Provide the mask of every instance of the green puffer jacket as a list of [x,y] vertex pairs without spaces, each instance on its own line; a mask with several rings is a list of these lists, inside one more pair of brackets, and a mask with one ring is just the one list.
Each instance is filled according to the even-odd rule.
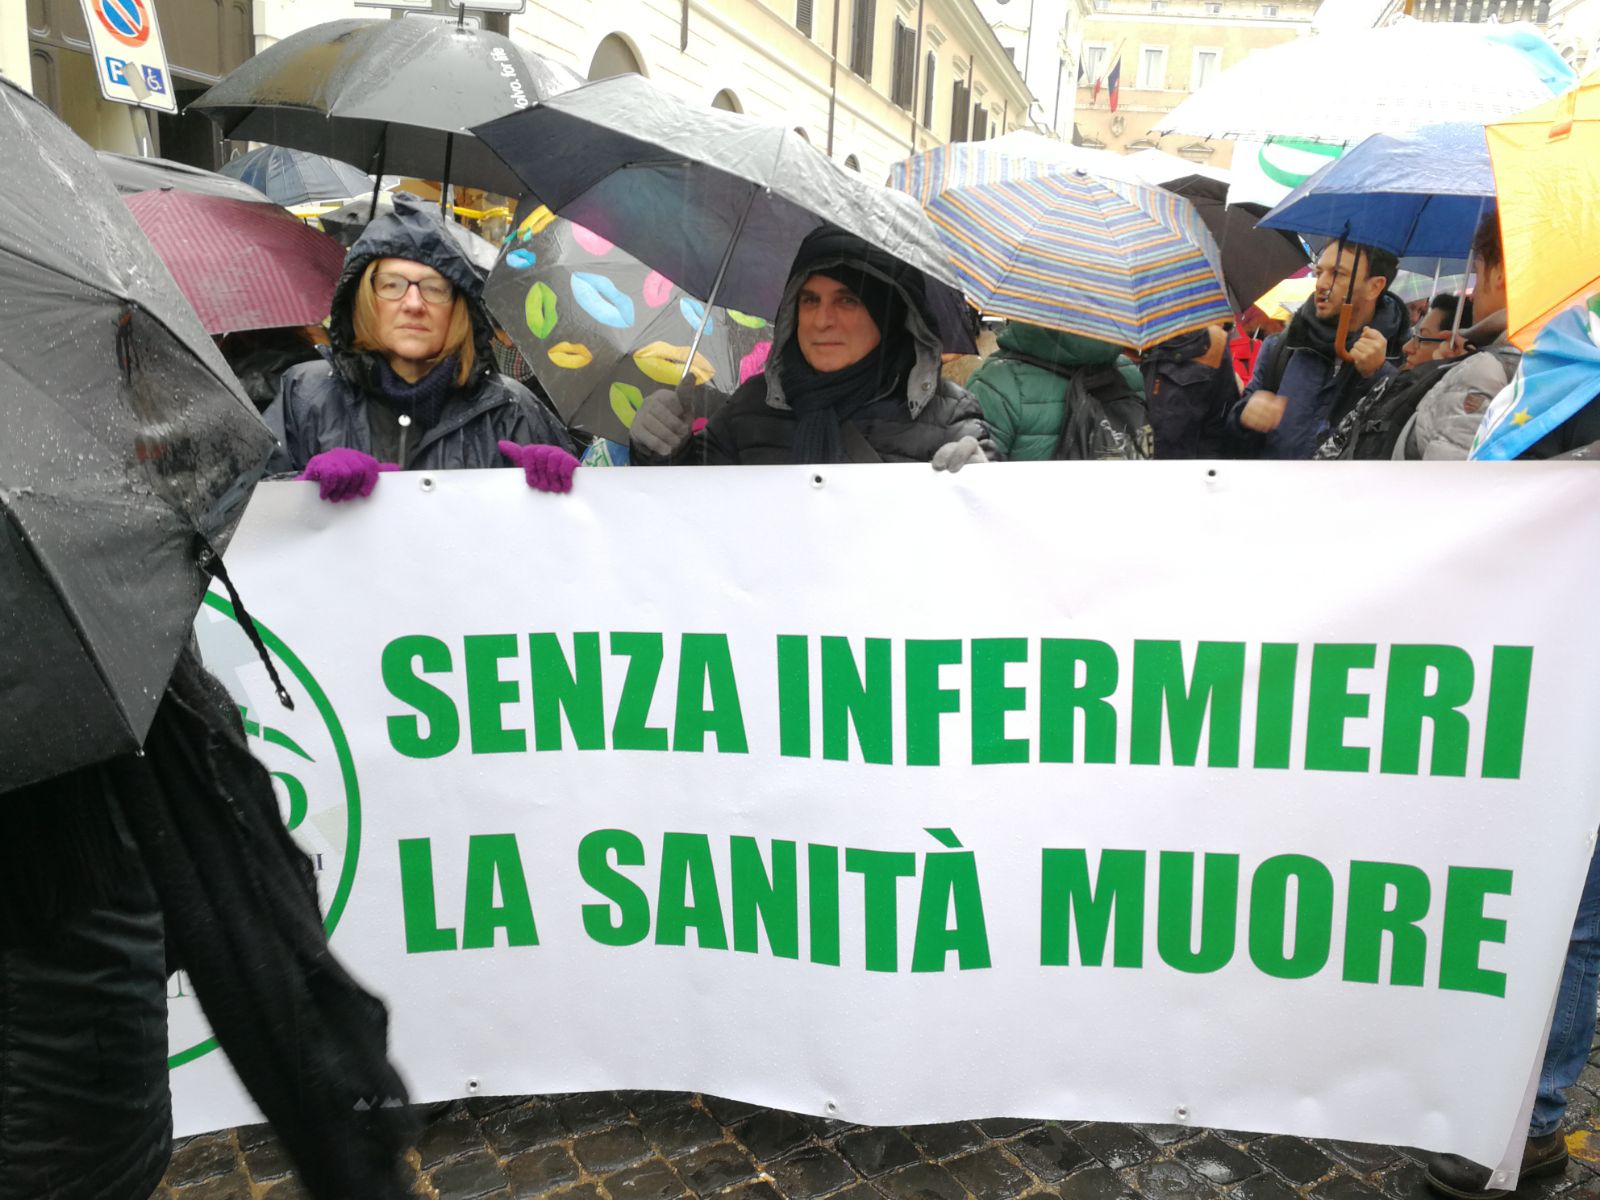
[[[1121,352],[1117,346],[1085,337],[1012,321],[998,335],[999,352],[987,359],[970,378],[967,387],[979,401],[1001,455],[1007,460],[1048,460],[1053,458],[1060,438],[1067,384],[1062,376],[1029,363],[1004,357],[1009,352],[1067,367],[1107,365],[1117,361]],[[1144,397],[1143,381],[1136,367],[1124,359],[1118,368],[1136,395]]]

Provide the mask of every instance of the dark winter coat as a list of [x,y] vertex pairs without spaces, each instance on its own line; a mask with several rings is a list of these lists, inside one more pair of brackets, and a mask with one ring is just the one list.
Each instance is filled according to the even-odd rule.
[[1013,320],[998,335],[998,353],[985,360],[969,380],[969,388],[980,402],[985,420],[990,424],[999,454],[1009,460],[1048,460],[1054,458],[1061,438],[1068,385],[1061,372],[1026,360],[1047,363],[1068,372],[1081,367],[1110,367],[1115,363],[1135,396],[1143,395],[1143,384],[1136,368],[1120,359],[1121,350],[1113,344]]
[[[32,928],[0,936],[0,1197],[36,1200],[94,1200],[151,1195],[165,1172],[171,1149],[171,1111],[166,1058],[166,962],[161,911],[130,840],[110,827],[108,806],[98,802],[97,770],[91,769],[2,796],[8,817],[6,837],[12,848],[62,866],[86,849],[84,819],[109,822],[110,855],[94,852],[100,887],[89,905],[55,904],[51,913],[31,912]],[[42,882],[31,872],[13,872],[0,882],[0,892],[15,881]],[[71,822],[57,819],[67,807],[76,811]],[[17,896],[31,908],[38,898]],[[53,878],[74,874],[63,868]]]
[[329,358],[291,368],[282,377],[278,399],[263,416],[280,443],[268,467],[276,473],[298,472],[317,453],[338,448],[356,449],[383,458],[391,450],[393,418],[381,408],[380,354],[354,349],[353,302],[364,268],[374,259],[393,257],[419,262],[441,273],[466,299],[473,327],[475,364],[466,386],[454,389],[437,425],[413,438],[401,467],[422,470],[499,467],[509,465],[496,446],[501,439],[526,444],[555,444],[573,453],[577,448],[563,426],[524,386],[495,372],[492,320],[482,300],[482,279],[446,231],[434,208],[399,198],[393,214],[374,220],[351,248],[332,299]]
[[1141,356],[1140,371],[1144,379],[1146,404],[1153,433],[1154,455],[1156,459],[1184,459],[1232,457],[1235,441],[1228,435],[1227,416],[1240,394],[1232,356],[1227,354],[1217,366],[1207,366],[1201,361],[1210,349],[1210,333],[1203,329],[1176,337],[1151,349]]
[[[1367,392],[1395,373],[1409,329],[1409,315],[1403,302],[1387,290],[1381,295],[1370,325],[1384,335],[1388,346],[1386,362],[1371,377],[1363,378],[1353,365],[1304,345],[1297,335],[1305,324],[1314,320],[1314,299],[1308,299],[1287,330],[1268,339],[1259,354],[1254,374],[1228,416],[1230,431],[1258,445],[1260,458],[1293,460],[1313,458],[1318,447]],[[1285,397],[1288,402],[1280,426],[1264,435],[1244,429],[1239,420],[1251,395],[1263,388]],[[1280,356],[1278,347],[1286,338],[1295,348]],[[1281,365],[1282,374],[1276,383],[1268,376]]]

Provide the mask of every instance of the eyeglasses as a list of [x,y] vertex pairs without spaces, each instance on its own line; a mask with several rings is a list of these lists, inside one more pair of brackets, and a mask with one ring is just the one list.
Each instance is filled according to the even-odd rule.
[[400,301],[414,285],[426,303],[437,306],[450,303],[454,296],[454,288],[448,281],[437,276],[418,281],[408,279],[400,275],[388,273],[377,273],[372,278],[372,289],[378,297],[387,301]]

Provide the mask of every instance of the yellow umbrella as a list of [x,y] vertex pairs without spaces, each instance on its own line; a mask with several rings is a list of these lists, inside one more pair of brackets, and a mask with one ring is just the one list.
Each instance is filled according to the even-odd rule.
[[1506,266],[1508,331],[1512,342],[1526,351],[1547,321],[1566,308],[1600,290],[1600,70],[1588,75],[1570,92],[1486,129],[1497,189],[1502,244]]
[[1281,281],[1256,300],[1252,306],[1271,320],[1286,320],[1292,317],[1316,288],[1316,279],[1312,274],[1293,276]]

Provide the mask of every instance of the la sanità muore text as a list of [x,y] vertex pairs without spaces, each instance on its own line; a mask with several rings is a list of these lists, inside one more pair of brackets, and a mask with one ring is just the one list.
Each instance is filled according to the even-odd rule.
[[[736,665],[727,635],[716,633],[532,633],[398,636],[386,645],[381,663],[385,688],[402,707],[386,719],[392,749],[411,758],[580,750],[750,754],[749,722],[738,679],[752,669],[775,671],[777,711],[758,718],[776,727],[776,751],[785,757],[911,766],[941,766],[949,722],[966,720],[971,764],[1131,764],[1520,778],[1533,664],[1532,646],[1497,645],[1476,654],[1449,644],[1183,642],[1143,638],[1123,647],[1083,638],[855,639],[838,636],[777,635],[768,661]],[[1349,727],[1371,717],[1376,703],[1382,716],[1361,744]],[[1247,688],[1254,692],[1253,725],[1245,726]]]
[[[1182,642],[1143,638],[1123,646],[1082,638],[889,639],[777,634],[765,662],[736,663],[727,634],[538,633],[396,637],[382,651],[383,683],[400,707],[385,719],[391,748],[411,759],[581,750],[751,754],[739,678],[756,669],[775,672],[776,711],[759,716],[777,735],[761,741],[783,757],[929,768],[953,761],[943,747],[949,721],[970,722],[960,761],[982,764],[1108,764],[1362,772],[1514,780],[1521,775],[1533,663],[1532,647],[1496,645],[1476,653],[1448,644]],[[1512,894],[1511,871],[1475,865],[1450,866],[1434,877],[1414,866],[1373,860],[1330,865],[1303,854],[1276,854],[1245,870],[1238,854],[1040,847],[1039,966],[1143,967],[1148,949],[1168,968],[1204,974],[1244,960],[1265,974],[1293,980],[1333,970],[1349,983],[1389,983],[1504,996],[1505,975],[1480,964],[1481,947],[1507,939],[1491,898]],[[991,967],[979,866],[944,830],[945,849],[915,855],[731,836],[721,871],[710,834],[670,831],[653,845],[627,830],[598,829],[583,839],[574,867],[595,898],[582,912],[586,935],[602,945],[694,945],[848,966],[852,955],[840,942],[841,882],[857,873],[864,939],[854,958],[866,970],[944,971]],[[512,946],[538,943],[516,834],[495,832],[447,850],[423,838],[401,843],[409,951],[485,949],[503,928]],[[432,862],[446,852],[465,857],[465,896],[435,895]],[[895,930],[911,921],[917,948],[909,964],[895,958]],[[1342,893],[1344,946],[1336,945],[1335,892]],[[1436,943],[1421,926],[1431,912],[1442,922]],[[918,900],[896,905],[902,877]]]

